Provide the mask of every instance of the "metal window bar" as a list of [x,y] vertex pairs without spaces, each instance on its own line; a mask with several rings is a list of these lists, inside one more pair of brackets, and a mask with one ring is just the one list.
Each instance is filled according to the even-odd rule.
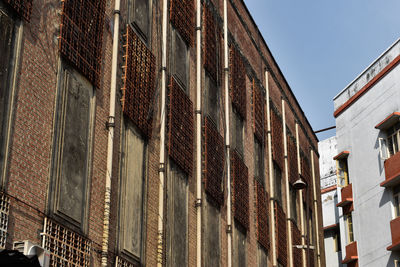
[[8,221],[9,216],[10,204],[10,198],[3,193],[0,193],[0,249],[4,249],[6,244],[7,234],[8,225],[9,219]]
[[78,234],[54,222],[48,218],[45,218],[42,236],[42,247],[50,252],[50,266],[75,266],[90,267],[90,261],[92,242]]
[[137,267],[138,265],[133,264],[135,263],[130,262],[119,256],[117,256],[116,259],[115,263],[115,267]]

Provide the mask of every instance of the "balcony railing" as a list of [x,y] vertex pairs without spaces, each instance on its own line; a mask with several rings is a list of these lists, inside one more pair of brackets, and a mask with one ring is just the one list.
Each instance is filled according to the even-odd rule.
[[400,152],[399,152],[387,159],[384,164],[385,170],[385,181],[380,184],[383,187],[391,187],[400,184]]
[[398,217],[390,222],[391,231],[392,241],[392,245],[388,247],[387,246],[387,250],[392,251],[400,251],[400,217]]

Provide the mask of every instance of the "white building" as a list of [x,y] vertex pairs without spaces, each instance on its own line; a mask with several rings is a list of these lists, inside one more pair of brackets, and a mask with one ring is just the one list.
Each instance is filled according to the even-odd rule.
[[318,147],[320,158],[321,195],[323,215],[323,221],[324,237],[326,261],[326,266],[333,267],[344,266],[341,264],[342,258],[342,254],[341,250],[340,237],[339,218],[338,209],[336,206],[338,202],[337,177],[336,172],[336,164],[333,158],[337,153],[337,144],[336,137],[332,137],[318,143]]
[[339,221],[344,264],[351,266],[375,267],[380,266],[398,266],[400,243],[400,214],[399,210],[400,176],[400,155],[399,151],[400,139],[399,129],[400,125],[400,40],[398,40],[340,93],[334,99],[336,124],[337,150],[338,154],[335,158],[338,168],[338,187],[342,187],[338,191]]

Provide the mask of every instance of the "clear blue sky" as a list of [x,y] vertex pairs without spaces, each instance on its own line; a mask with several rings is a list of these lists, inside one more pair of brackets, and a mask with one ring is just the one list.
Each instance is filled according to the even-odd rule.
[[[383,52],[400,37],[400,0],[244,0],[247,6],[276,60],[314,129],[317,130],[335,125],[333,114],[333,97],[343,89]],[[335,131],[333,130],[318,135],[320,140],[335,135]]]

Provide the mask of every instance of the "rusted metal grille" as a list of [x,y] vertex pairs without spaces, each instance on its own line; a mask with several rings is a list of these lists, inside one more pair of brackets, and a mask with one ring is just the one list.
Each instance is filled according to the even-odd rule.
[[255,182],[256,186],[256,198],[257,220],[257,238],[259,243],[268,251],[270,246],[269,233],[269,225],[268,220],[269,216],[268,203],[268,197],[266,192],[262,184],[258,181]]
[[59,49],[62,56],[67,60],[78,70],[98,89],[100,85],[100,79],[102,56],[103,33],[105,12],[105,0],[62,0],[62,6]]
[[195,25],[195,15],[194,13],[195,9],[194,0],[170,0],[170,19],[171,23],[179,32],[182,37],[189,46],[193,46],[193,42]]
[[272,138],[272,148],[273,158],[278,165],[283,171],[284,168],[284,156],[283,135],[283,128],[282,121],[279,115],[272,109],[271,110],[271,122],[272,126],[271,130]]
[[155,93],[155,57],[134,31],[131,27],[127,27],[125,50],[125,63],[124,70],[125,72],[123,77],[124,85],[122,89],[123,95],[122,102],[124,114],[130,119],[131,119],[147,138],[151,138],[153,116],[152,115],[152,105]]
[[233,197],[232,199],[234,216],[237,221],[247,230],[249,229],[249,194],[248,173],[248,169],[239,154],[235,149],[232,154],[231,163],[231,173],[233,185]]
[[288,143],[288,154],[289,174],[289,181],[292,185],[299,177],[298,168],[297,151],[297,147],[294,139],[289,136],[287,137]]
[[138,267],[141,265],[138,265],[123,258],[119,256],[117,256],[116,259],[116,263],[115,267]]
[[207,117],[206,116],[204,124],[204,135],[205,139],[204,146],[204,184],[205,190],[219,206],[223,205],[224,198],[223,181],[225,161],[224,144],[223,137],[219,133],[217,129],[212,120]]
[[246,71],[241,54],[233,45],[230,48],[230,94],[232,103],[242,118],[246,118]]
[[295,247],[302,244],[301,235],[301,233],[296,224],[297,223],[292,222],[292,238],[294,247],[293,250],[293,259],[294,267],[301,267],[302,265],[302,249]]
[[3,0],[16,11],[18,15],[22,17],[25,21],[29,22],[30,20],[32,9],[32,4],[33,0]]
[[263,93],[261,89],[256,83],[254,79],[253,80],[253,93],[252,102],[253,122],[254,132],[256,137],[258,138],[261,143],[264,143],[264,116],[265,112],[264,107],[264,98]]
[[169,127],[168,131],[169,143],[169,154],[171,157],[181,168],[185,172],[190,176],[192,172],[193,158],[193,129],[194,125],[193,118],[193,105],[191,101],[184,91],[180,87],[173,77],[171,77],[171,82],[169,88]]
[[6,244],[9,216],[10,204],[10,198],[3,193],[0,193],[0,249],[4,249]]
[[220,55],[222,55],[221,50],[221,31],[215,18],[213,14],[205,3],[203,6],[203,23],[204,27],[203,50],[203,65],[204,67],[217,84],[220,84],[222,77],[222,61]]
[[276,233],[277,243],[276,241],[277,249],[277,254],[278,260],[283,266],[287,266],[287,230],[286,219],[286,215],[284,211],[280,205],[276,202],[275,203],[275,215]]
[[42,247],[50,252],[50,266],[75,266],[90,267],[90,261],[92,245],[91,241],[72,231],[54,222],[48,218],[45,218],[44,225],[44,230],[42,234]]

